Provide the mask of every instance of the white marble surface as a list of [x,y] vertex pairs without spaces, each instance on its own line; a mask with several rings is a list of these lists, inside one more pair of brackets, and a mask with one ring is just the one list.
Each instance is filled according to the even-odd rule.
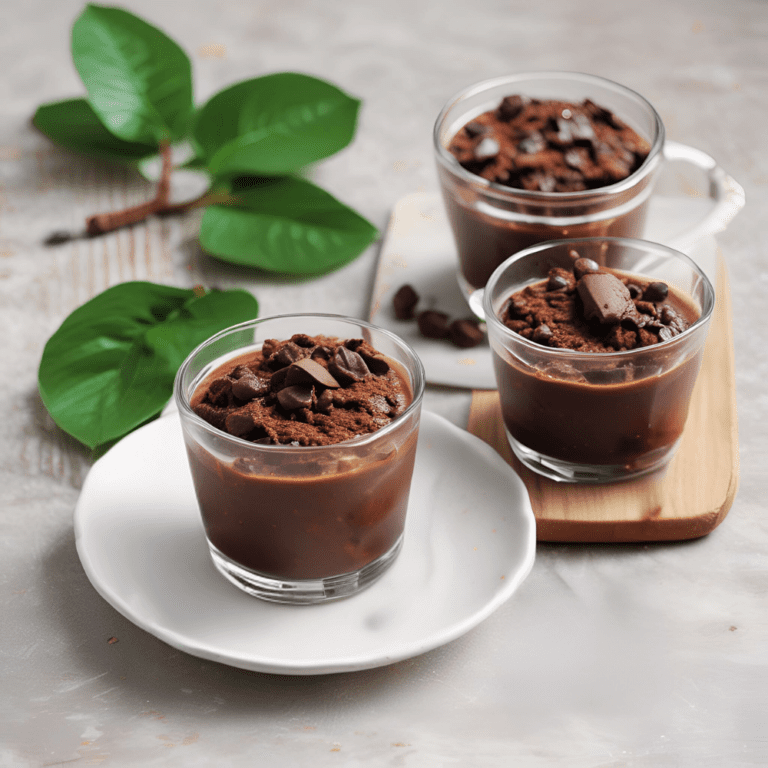
[[[741,483],[733,508],[720,529],[696,542],[643,546],[539,546],[534,570],[513,599],[466,636],[428,654],[381,669],[321,677],[287,677],[244,671],[185,655],[134,626],[102,600],[87,580],[75,551],[72,513],[91,459],[48,418],[36,392],[35,371],[46,339],[73,308],[110,284],[137,277],[178,284],[248,285],[267,315],[289,306],[366,316],[379,244],[340,271],[311,282],[292,282],[216,264],[198,251],[194,215],[51,250],[39,243],[53,229],[79,226],[88,213],[147,196],[147,188],[133,176],[61,153],[28,126],[37,104],[82,93],[68,53],[68,30],[83,5],[73,0],[31,0],[0,3],[0,306],[5,364],[0,372],[5,408],[0,444],[0,766],[100,765],[189,766],[521,766],[618,767],[759,766],[768,763],[768,523],[765,480],[768,358],[763,336],[748,325],[764,314],[768,277],[764,223],[768,215],[768,163],[764,128],[768,105],[768,6],[761,0],[650,0],[638,6],[600,0],[576,2],[349,0],[230,0],[197,2],[128,0],[125,5],[168,31],[192,54],[198,101],[238,79],[278,70],[305,71],[331,80],[365,101],[355,144],[317,168],[316,179],[384,229],[393,203],[407,193],[438,188],[431,155],[431,124],[444,101],[457,90],[480,79],[522,69],[570,69],[602,74],[639,90],[656,105],[672,138],[707,151],[746,188],[747,207],[719,239],[730,268],[740,421]],[[461,425],[466,421],[468,397],[448,388],[431,388],[426,404]]]

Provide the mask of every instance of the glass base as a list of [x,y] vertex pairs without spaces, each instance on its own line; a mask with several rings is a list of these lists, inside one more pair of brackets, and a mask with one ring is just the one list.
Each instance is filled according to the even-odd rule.
[[277,603],[303,605],[322,603],[340,599],[356,594],[378,580],[393,563],[400,551],[403,539],[402,535],[391,549],[359,570],[325,578],[297,580],[281,579],[248,569],[236,563],[223,554],[208,541],[210,553],[214,563],[219,572],[237,587],[251,595],[264,600]]
[[571,462],[551,457],[533,450],[520,443],[505,429],[508,442],[515,455],[523,465],[535,472],[558,482],[573,483],[608,483],[630,480],[665,469],[673,456],[677,443],[670,447],[650,453],[631,464],[585,464]]
[[484,322],[485,318],[483,307],[484,288],[477,288],[471,285],[464,277],[460,269],[457,272],[457,279],[460,289],[473,313],[480,320]]

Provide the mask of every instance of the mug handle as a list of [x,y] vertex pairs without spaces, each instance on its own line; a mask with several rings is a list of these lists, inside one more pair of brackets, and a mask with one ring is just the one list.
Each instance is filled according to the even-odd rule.
[[663,154],[666,162],[680,162],[692,165],[700,170],[708,180],[708,196],[715,204],[702,219],[682,236],[675,238],[675,247],[685,252],[706,236],[712,236],[726,229],[732,220],[745,205],[745,193],[743,187],[720,166],[716,162],[711,156],[700,150],[678,142],[667,140],[664,145]]

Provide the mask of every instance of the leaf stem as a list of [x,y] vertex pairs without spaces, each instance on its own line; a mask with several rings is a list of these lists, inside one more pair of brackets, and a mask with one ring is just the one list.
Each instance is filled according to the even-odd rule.
[[170,144],[163,142],[159,145],[162,159],[162,167],[155,197],[148,201],[122,210],[94,215],[86,219],[86,235],[91,236],[101,235],[143,221],[152,214],[167,215],[183,213],[194,208],[217,203],[231,202],[231,196],[220,193],[206,193],[190,201],[173,204],[169,202],[172,165],[172,154]]

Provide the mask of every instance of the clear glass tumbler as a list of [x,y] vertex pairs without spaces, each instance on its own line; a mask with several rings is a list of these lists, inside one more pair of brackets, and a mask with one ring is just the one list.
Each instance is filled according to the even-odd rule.
[[[511,448],[522,463],[538,473],[557,480],[575,482],[607,482],[635,477],[664,467],[672,457],[685,425],[691,395],[700,366],[714,302],[714,289],[702,270],[687,256],[668,247],[640,240],[619,238],[594,238],[546,242],[533,246],[507,259],[492,275],[485,289],[484,309],[506,433]],[[529,284],[546,280],[551,267],[573,268],[572,250],[612,270],[635,276],[642,282],[662,281],[699,318],[686,330],[666,341],[625,351],[602,353],[588,353],[536,344],[507,327],[500,318],[511,296]]]
[[[413,350],[394,334],[359,320],[331,315],[294,314],[261,319],[237,325],[212,337],[193,351],[179,369],[175,384],[175,399],[180,415],[193,480],[213,562],[222,575],[246,592],[268,601],[297,604],[317,603],[352,595],[372,583],[393,563],[401,547],[415,456],[424,386],[424,368]],[[194,412],[189,403],[198,386],[224,362],[259,349],[266,339],[288,340],[295,334],[366,340],[397,370],[412,392],[411,404],[390,423],[376,432],[328,446],[265,445],[244,440],[213,427]]]
[[[446,210],[458,251],[460,285],[473,310],[481,317],[482,293],[474,294],[484,286],[496,267],[511,255],[536,243],[553,239],[613,236],[636,237],[641,234],[654,177],[662,159],[665,131],[660,116],[649,102],[631,89],[597,76],[571,72],[532,72],[514,74],[475,84],[452,98],[437,117],[433,135],[439,180]],[[588,99],[609,110],[648,141],[651,149],[643,165],[623,181],[595,189],[573,192],[547,192],[516,189],[489,181],[464,169],[446,147],[462,127],[480,114],[496,108],[505,96],[517,95],[544,100],[554,99],[575,103]]]

